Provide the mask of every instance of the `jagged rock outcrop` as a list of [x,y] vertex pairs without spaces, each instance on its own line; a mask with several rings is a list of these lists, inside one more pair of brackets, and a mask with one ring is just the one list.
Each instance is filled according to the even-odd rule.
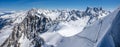
[[16,47],[20,47],[20,43],[18,42],[22,35],[24,34],[24,36],[26,36],[30,41],[32,38],[32,42],[30,43],[34,43],[36,47],[38,44],[38,47],[41,45],[41,41],[42,39],[38,37],[39,35],[40,34],[45,32],[49,29],[47,28],[50,28],[52,24],[51,23],[50,19],[45,17],[43,14],[38,14],[36,9],[33,9],[29,10],[27,15],[23,21],[23,22],[19,24],[13,28],[13,31],[9,38],[7,39],[5,43],[7,43],[2,45],[3,46],[7,46],[8,47],[12,46]]
[[[108,15],[105,13],[110,13],[107,11],[105,12],[104,13],[102,8],[89,8],[84,12],[77,10],[64,11],[60,10],[56,11],[52,11],[49,10],[41,12],[39,9],[32,9],[28,11],[26,16],[22,22],[17,24],[13,29],[13,32],[12,33],[1,46],[2,47],[12,47],[10,46],[17,47],[21,47],[22,43],[20,41],[23,36],[23,41],[26,37],[30,42],[30,44],[28,44],[28,47],[33,47],[31,46],[36,47],[42,47],[40,46],[44,44],[44,41],[39,35],[46,32],[53,32],[58,29],[56,28],[59,23],[61,22],[65,22],[74,21],[87,16],[91,18],[90,19],[88,23],[92,23],[91,21],[95,19],[98,20],[99,15],[100,16],[104,16],[102,14]],[[57,16],[56,19],[53,19],[46,15],[49,13],[52,14],[54,12],[55,14],[58,13],[60,14],[54,16]],[[98,17],[94,17],[94,16],[98,16]],[[92,9],[94,10],[91,10]],[[93,12],[95,13],[92,13]]]

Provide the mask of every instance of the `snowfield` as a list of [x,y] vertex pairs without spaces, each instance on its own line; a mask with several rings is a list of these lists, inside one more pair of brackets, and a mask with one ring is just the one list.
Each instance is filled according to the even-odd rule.
[[[94,24],[90,25],[89,24],[86,28],[85,25],[86,25],[85,23],[89,21],[86,19],[90,19],[88,18],[85,19],[87,20],[83,20],[82,18],[82,21],[78,20],[79,21],[71,21],[67,23],[68,22],[60,23],[60,28],[61,26],[60,30],[56,31],[59,33],[58,35],[55,31],[56,35],[52,35],[55,37],[51,37],[51,35],[48,35],[49,37],[47,38],[51,38],[53,39],[54,38],[55,39],[54,42],[49,42],[50,43],[55,43],[55,46],[54,44],[50,44],[57,47],[115,47],[115,44],[112,36],[108,33],[112,32],[110,31],[112,27],[110,26],[115,26],[111,24],[115,22],[113,21],[117,18],[114,17],[120,16],[120,15],[117,15],[120,10],[120,9],[119,9],[115,10],[115,11],[104,18],[100,20],[94,22]],[[62,38],[60,37],[61,38],[56,38],[59,34],[63,37]],[[82,28],[85,27],[85,29]],[[47,35],[48,34],[44,33],[45,34]],[[43,39],[45,39],[44,36]],[[48,39],[49,41],[50,41],[50,39]],[[82,24],[79,24],[80,23]],[[52,41],[54,40],[51,40]]]
[[84,17],[86,18],[82,18],[78,20],[74,21],[67,22],[63,23],[62,22],[60,23],[61,29],[57,31],[55,32],[57,32],[61,35],[65,37],[70,37],[75,35],[81,32],[82,32],[82,31],[86,25],[89,19],[89,17]]
[[[28,11],[12,12],[14,13],[2,15],[4,13],[0,13],[1,17],[0,15],[0,47],[119,47],[120,42],[119,38],[120,39],[119,35],[120,31],[119,26],[120,28],[120,21],[119,23],[120,17],[120,8],[116,9],[115,11],[111,13],[108,11],[103,10],[100,8],[90,8],[88,7],[85,11],[75,10],[48,10],[36,9],[32,9]],[[2,26],[3,25],[5,26]]]

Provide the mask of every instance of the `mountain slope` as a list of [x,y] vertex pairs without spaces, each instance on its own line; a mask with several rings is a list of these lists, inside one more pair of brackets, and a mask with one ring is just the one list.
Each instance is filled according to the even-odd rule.
[[120,42],[119,41],[120,37],[119,36],[120,31],[119,33],[120,29],[119,31],[119,22],[120,16],[119,18],[120,14],[120,8],[119,8],[112,13],[108,15],[108,16],[101,20],[96,21],[94,24],[87,27],[86,28],[85,30],[84,30],[80,33],[72,37],[64,38],[62,38],[60,43],[57,43],[59,44],[55,47],[119,47]]
[[[93,27],[91,26],[95,27],[92,25],[96,25],[96,27],[100,27],[97,29],[95,30],[97,30],[102,26],[100,25],[98,26],[95,24],[98,23],[103,19],[105,19],[103,18],[111,12],[107,11],[106,11],[101,8],[89,8],[89,7],[85,10],[87,11],[73,10],[46,10],[36,9],[32,9],[26,12],[25,10],[25,12],[21,12],[13,14],[11,18],[11,15],[5,16],[0,17],[0,18],[5,19],[5,17],[10,18],[11,23],[8,24],[12,25],[8,27],[12,27],[9,29],[11,30],[9,34],[0,45],[0,47],[42,47],[40,46],[45,47],[55,47],[53,46],[60,47],[70,47],[75,46],[77,47],[80,42],[82,43],[80,44],[84,44],[80,47],[84,46],[82,47],[86,46],[87,47],[88,45],[92,47],[95,43],[93,42],[97,39],[93,39],[98,37],[90,35],[87,36],[86,34],[88,34],[95,33],[93,34],[97,35],[97,32],[93,31],[92,33],[92,31],[86,32],[86,31],[91,29],[88,29]],[[1,35],[2,37],[1,38],[5,36],[2,36],[3,31],[5,31],[4,27],[5,27],[8,25],[4,26],[3,27],[1,30]],[[84,35],[83,36],[79,38],[80,34]],[[72,45],[74,41],[75,42],[77,43],[74,45]],[[10,28],[5,28],[8,29]]]

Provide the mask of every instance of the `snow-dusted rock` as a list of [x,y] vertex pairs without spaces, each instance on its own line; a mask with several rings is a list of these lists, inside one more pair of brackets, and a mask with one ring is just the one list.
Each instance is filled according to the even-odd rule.
[[[34,8],[28,11],[25,11],[15,12],[12,14],[8,15],[4,15],[0,17],[0,24],[0,25],[4,24],[5,21],[1,19],[9,19],[5,22],[8,23],[10,23],[3,26],[2,26],[0,31],[0,36],[3,36],[1,34],[3,34],[8,31],[4,29],[6,26],[10,25],[11,28],[7,28],[5,29],[10,29],[9,33],[5,33],[8,34],[4,39],[5,40],[1,42],[3,43],[0,43],[0,47],[18,47],[55,47],[53,46],[58,47],[89,47],[98,46],[101,41],[97,40],[99,35],[98,36],[98,32],[101,27],[101,21],[105,19],[103,18],[108,16],[107,15],[111,12],[107,11],[106,11],[101,8],[87,8],[87,10],[86,11],[74,10],[52,10],[36,9]],[[1,40],[3,40],[3,38],[5,35],[2,37],[1,37],[2,39],[0,39]],[[103,38],[98,38],[100,39],[104,38],[102,37]],[[108,27],[107,24],[106,27]],[[99,36],[104,36],[102,35],[101,35]],[[104,29],[106,29],[105,27]],[[3,32],[4,31],[6,32]]]

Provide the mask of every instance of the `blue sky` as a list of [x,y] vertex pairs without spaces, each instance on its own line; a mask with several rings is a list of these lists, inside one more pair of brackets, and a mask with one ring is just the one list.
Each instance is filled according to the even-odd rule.
[[48,9],[63,9],[67,8],[72,9],[86,9],[87,6],[94,7],[102,7],[109,10],[112,10],[120,6],[120,0],[0,0],[0,10],[25,10],[33,8],[37,8]]

